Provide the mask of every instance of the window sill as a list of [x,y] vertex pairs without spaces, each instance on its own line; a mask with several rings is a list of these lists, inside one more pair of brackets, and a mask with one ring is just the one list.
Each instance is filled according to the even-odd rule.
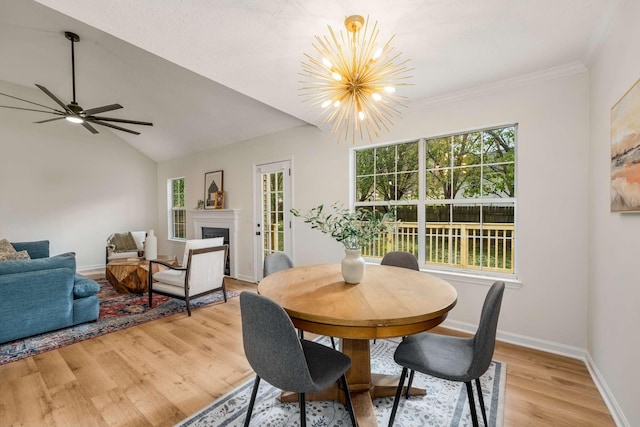
[[185,243],[187,239],[177,238],[168,238],[167,240],[171,242],[174,242]]
[[491,286],[496,281],[501,281],[505,282],[506,287],[510,289],[518,289],[522,288],[523,284],[521,281],[514,277],[506,277],[486,275],[479,275],[468,273],[446,271],[430,269],[422,269],[421,271],[431,274],[448,282],[463,284]]

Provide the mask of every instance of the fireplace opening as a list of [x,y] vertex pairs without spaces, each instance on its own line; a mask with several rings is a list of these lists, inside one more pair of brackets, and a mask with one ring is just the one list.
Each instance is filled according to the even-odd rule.
[[[222,237],[224,244],[230,245],[229,236],[229,229],[227,228],[202,227],[202,239],[209,238],[217,238]],[[229,247],[228,255],[225,268],[225,275],[230,276],[230,266],[231,252],[231,248]]]

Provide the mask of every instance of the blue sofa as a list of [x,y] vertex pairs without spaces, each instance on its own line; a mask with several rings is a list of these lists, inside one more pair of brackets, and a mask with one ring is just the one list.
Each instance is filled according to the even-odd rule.
[[91,321],[97,320],[99,314],[98,283],[76,273],[75,253],[71,252],[55,256],[49,258],[49,241],[11,243],[17,251],[28,250],[31,260],[0,261],[0,343],[6,342]]

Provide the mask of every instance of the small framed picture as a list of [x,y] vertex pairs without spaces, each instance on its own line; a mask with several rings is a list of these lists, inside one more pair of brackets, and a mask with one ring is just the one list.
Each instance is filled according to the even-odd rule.
[[[216,208],[217,198],[217,192],[223,192],[223,170],[214,171],[205,173],[204,193],[204,209],[221,209],[221,207]],[[222,195],[222,202],[224,198]]]
[[217,191],[215,195],[214,205],[213,208],[216,209],[224,209],[224,191]]

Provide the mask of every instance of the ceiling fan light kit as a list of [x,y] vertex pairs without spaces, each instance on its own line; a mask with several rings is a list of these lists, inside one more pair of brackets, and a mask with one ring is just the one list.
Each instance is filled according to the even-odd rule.
[[362,140],[365,133],[370,141],[379,136],[382,129],[388,130],[392,124],[392,118],[400,115],[399,107],[406,107],[407,98],[396,93],[398,87],[410,85],[408,73],[414,69],[406,67],[409,59],[399,60],[401,53],[395,51],[391,45],[394,35],[383,46],[377,46],[379,31],[376,21],[369,32],[369,21],[358,15],[353,15],[345,19],[346,34],[341,31],[337,34],[328,26],[330,37],[316,37],[317,44],[312,43],[316,55],[304,54],[307,60],[302,62],[302,96],[314,106],[320,109],[319,118],[323,124],[330,124],[334,133],[338,134],[338,141],[350,138],[354,144],[357,134]]
[[93,134],[99,133],[91,124],[103,126],[137,135],[141,133],[108,122],[112,122],[148,126],[154,126],[151,122],[122,119],[94,115],[123,108],[120,104],[112,104],[84,110],[76,101],[75,73],[75,59],[74,44],[80,41],[80,37],[76,34],[72,32],[66,31],[65,36],[71,43],[72,81],[73,95],[73,99],[70,103],[66,104],[45,87],[36,83],[36,86],[60,106],[62,110],[54,108],[6,94],[0,93],[1,95],[41,107],[48,109],[46,110],[0,105],[0,107],[5,108],[47,113],[56,115],[57,117],[34,122],[39,124],[64,119],[75,124],[80,124]]

